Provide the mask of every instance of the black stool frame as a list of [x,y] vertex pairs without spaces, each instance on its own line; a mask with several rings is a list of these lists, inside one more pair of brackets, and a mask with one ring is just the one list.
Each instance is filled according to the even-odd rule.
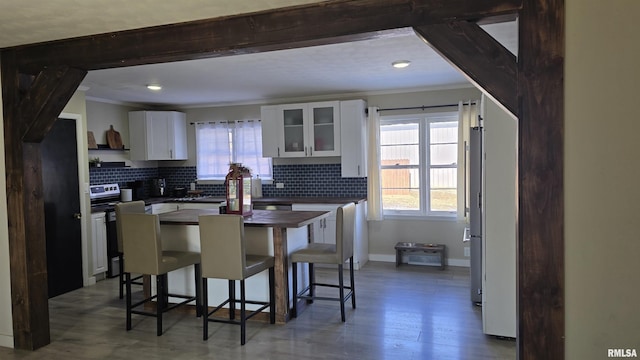
[[[338,285],[333,284],[321,283],[315,282],[314,263],[308,263],[309,269],[309,285],[299,292],[298,291],[297,281],[298,269],[298,263],[292,263],[292,270],[293,290],[294,298],[292,312],[293,318],[297,317],[297,303],[298,299],[305,299],[310,303],[316,300],[321,300],[340,301],[341,321],[345,323],[345,302],[351,297],[352,309],[356,309],[356,302],[354,284],[354,271],[353,256],[349,257],[350,273],[350,282],[349,286],[344,286],[344,273],[343,275],[344,266],[341,264],[338,265]],[[339,289],[339,298],[314,296],[316,286],[330,287]],[[349,291],[345,295],[345,289]],[[308,292],[308,296],[304,294]]]
[[[215,322],[240,325],[241,329],[241,345],[246,344],[246,321],[258,314],[269,306],[269,316],[271,325],[275,323],[275,285],[274,287],[275,271],[273,266],[268,269],[269,275],[269,302],[246,300],[245,293],[245,280],[240,280],[240,292],[241,296],[239,300],[235,298],[235,282],[239,280],[228,280],[228,298],[212,310],[208,312],[208,278],[202,278],[202,307],[201,314],[203,314],[203,340],[208,340],[208,322]],[[229,303],[229,319],[215,317],[211,317],[214,313],[221,309]],[[247,317],[245,304],[263,305],[261,307],[252,311]],[[240,302],[240,319],[235,321],[235,305]]]
[[[126,293],[126,330],[129,331],[132,327],[132,314],[135,314],[156,317],[157,321],[157,336],[161,336],[163,332],[162,321],[162,314],[177,307],[188,303],[194,301],[196,302],[196,316],[201,317],[201,288],[198,279],[201,279],[201,268],[200,264],[194,264],[196,292],[196,296],[192,296],[177,294],[169,294],[168,289],[167,274],[156,275],[156,280],[157,290],[157,294],[132,304],[131,288],[132,280],[130,273],[125,273]],[[146,303],[156,299],[156,311],[152,312],[140,310],[135,310],[135,308]],[[175,297],[185,299],[184,301],[167,306],[169,297]]]

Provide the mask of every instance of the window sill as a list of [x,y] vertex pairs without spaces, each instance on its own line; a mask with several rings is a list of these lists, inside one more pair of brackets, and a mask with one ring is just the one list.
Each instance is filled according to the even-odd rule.
[[388,214],[383,214],[383,220],[396,220],[419,221],[437,221],[454,222],[458,222],[458,219],[456,215],[444,215],[440,216],[430,215],[410,215]]

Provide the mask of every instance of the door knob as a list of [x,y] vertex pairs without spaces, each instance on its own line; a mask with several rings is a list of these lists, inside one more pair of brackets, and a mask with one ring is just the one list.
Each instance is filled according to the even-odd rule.
[[74,212],[73,217],[76,219],[80,220],[82,218],[82,214],[80,213],[75,213]]

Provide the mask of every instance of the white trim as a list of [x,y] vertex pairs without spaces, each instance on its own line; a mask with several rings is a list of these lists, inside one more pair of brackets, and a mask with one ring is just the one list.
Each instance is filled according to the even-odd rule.
[[[388,262],[395,263],[396,259],[396,255],[382,254],[369,254],[369,261],[373,261]],[[448,266],[465,267],[470,267],[470,260],[466,259],[447,258],[445,261]]]
[[14,348],[14,337],[12,336],[0,334],[0,347],[13,348]]

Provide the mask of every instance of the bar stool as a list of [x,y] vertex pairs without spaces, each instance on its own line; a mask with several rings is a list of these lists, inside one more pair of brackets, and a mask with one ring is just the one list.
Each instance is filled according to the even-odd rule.
[[[195,252],[181,251],[168,251],[162,249],[160,228],[158,215],[130,213],[126,213],[121,216],[122,225],[124,257],[126,258],[125,269],[126,295],[126,329],[131,330],[131,314],[137,314],[156,317],[157,321],[157,336],[162,335],[162,314],[181,305],[195,301],[197,316],[200,316],[200,287],[199,280],[201,275],[200,254]],[[168,294],[167,275],[171,271],[186,267],[194,264],[196,295]],[[131,273],[156,276],[157,291],[154,295],[132,304],[131,287]],[[134,309],[139,306],[151,301],[156,298],[156,312],[150,312]],[[168,306],[168,296],[186,299],[181,302]]]
[[[341,319],[345,323],[345,310],[344,303],[351,297],[352,308],[356,309],[353,257],[353,248],[355,225],[355,203],[349,203],[338,208],[336,220],[336,245],[328,244],[312,243],[290,254],[292,265],[293,289],[294,299],[293,303],[292,316],[297,318],[297,305],[298,299],[307,299],[307,301],[320,300],[340,301]],[[333,264],[338,264],[338,285],[315,282],[314,263]],[[299,293],[297,283],[298,263],[309,263],[309,285]],[[321,297],[314,294],[316,286],[339,288],[339,297]],[[343,276],[343,265],[347,258],[350,262],[350,286],[345,286]],[[350,290],[345,295],[345,289]]]
[[[145,213],[145,205],[144,201],[133,201],[131,202],[123,202],[115,204],[117,239],[119,266],[119,298],[123,299],[123,289],[125,285],[124,268],[123,243],[122,226],[120,219],[123,213]],[[140,280],[144,277],[141,275],[136,277],[132,278],[132,284],[143,285],[143,284]]]
[[[245,252],[244,224],[243,217],[239,215],[204,215],[199,217],[199,224],[201,247],[202,269],[202,288],[203,340],[208,340],[208,321],[240,325],[241,329],[241,345],[246,344],[246,321],[269,307],[270,324],[275,324],[275,289],[274,280],[275,276],[273,256],[250,255]],[[246,300],[245,295],[245,279],[268,269],[269,273],[269,302]],[[207,283],[209,278],[228,279],[228,298],[214,309],[208,312],[208,298]],[[229,303],[229,319],[210,317],[216,312]],[[263,305],[247,316],[246,312],[246,304]],[[240,300],[235,299],[235,281],[240,281]],[[235,320],[235,303],[240,303],[240,320]]]

